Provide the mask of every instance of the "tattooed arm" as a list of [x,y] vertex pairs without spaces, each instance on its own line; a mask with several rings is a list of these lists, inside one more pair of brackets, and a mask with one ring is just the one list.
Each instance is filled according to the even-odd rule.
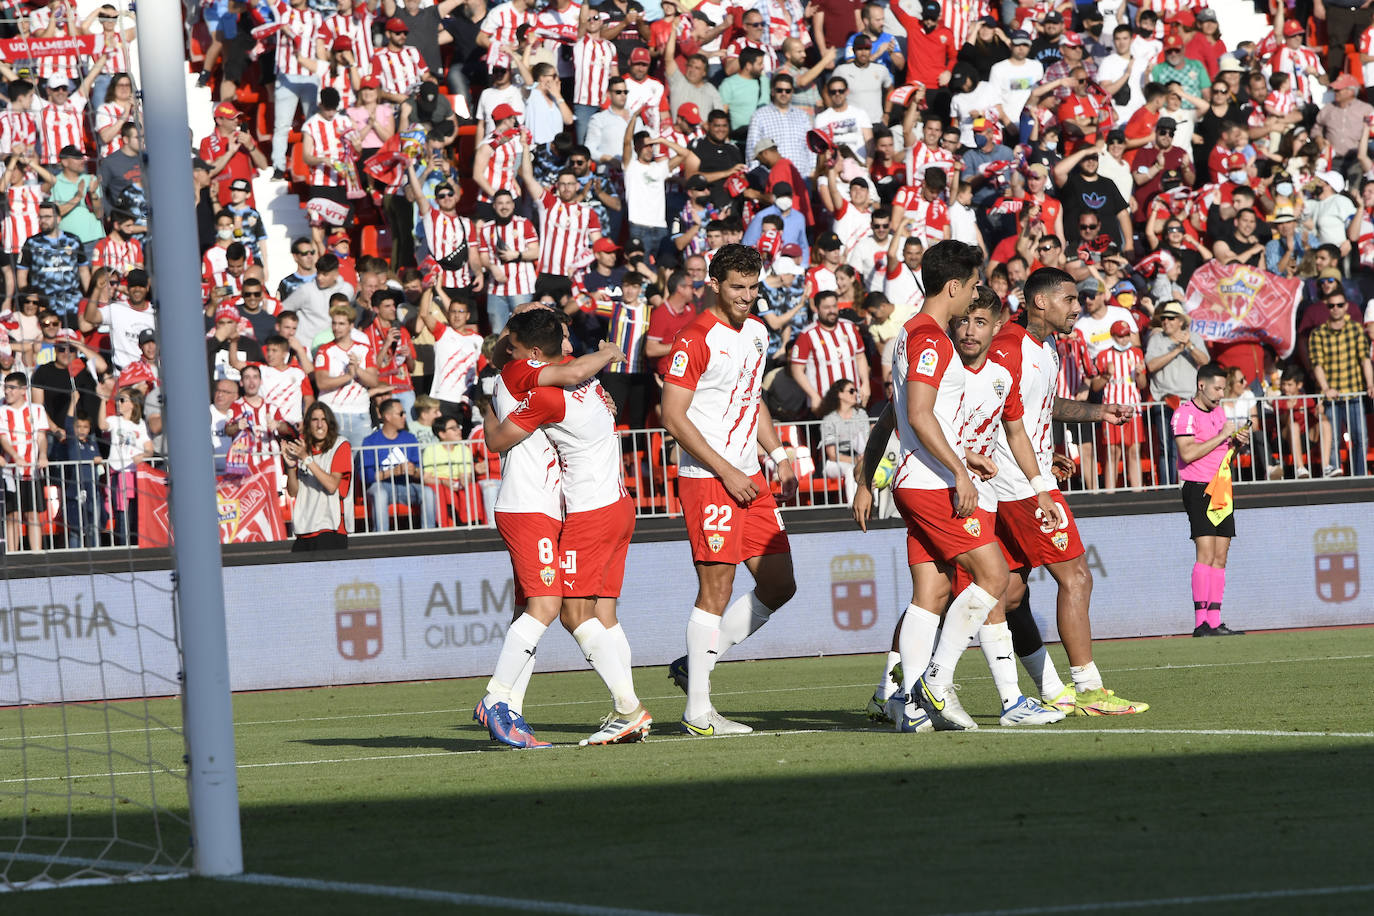
[[1128,405],[1098,404],[1056,397],[1053,409],[1053,419],[1062,422],[1106,422],[1113,425],[1122,425],[1134,415],[1134,408]]

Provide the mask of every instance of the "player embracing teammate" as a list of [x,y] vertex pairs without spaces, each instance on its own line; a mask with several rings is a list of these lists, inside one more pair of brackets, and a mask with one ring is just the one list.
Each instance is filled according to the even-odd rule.
[[[743,734],[753,729],[724,717],[711,705],[709,680],[715,664],[726,651],[758,630],[796,591],[791,554],[781,515],[757,458],[761,444],[777,466],[783,502],[795,493],[797,480],[761,396],[768,337],[767,326],[750,312],[758,298],[762,260],[758,250],[734,243],[719,248],[709,267],[709,281],[713,302],[678,335],[670,354],[661,401],[662,422],[683,452],[679,470],[679,493],[698,580],[698,593],[686,629],[687,654],[670,665],[669,677],[688,693],[681,728],[686,734],[701,737]],[[756,581],[752,591],[730,603],[736,568],[742,562]]]

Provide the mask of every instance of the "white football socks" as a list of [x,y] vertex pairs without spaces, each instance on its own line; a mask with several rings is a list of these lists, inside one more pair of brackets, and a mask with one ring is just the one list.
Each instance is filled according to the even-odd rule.
[[523,715],[523,705],[529,684],[536,665],[536,654],[532,651],[527,657],[527,659],[510,691],[509,707],[516,715]]
[[901,662],[901,653],[896,651],[888,651],[885,662],[875,693],[875,697],[884,702],[898,691],[898,684],[892,680],[891,674],[896,665]]
[[913,604],[906,611],[899,626],[899,656],[903,670],[901,689],[904,696],[910,697],[916,682],[928,664],[934,650],[940,625],[940,616]]
[[511,703],[513,689],[520,680],[521,672],[528,662],[531,668],[535,650],[547,627],[526,612],[513,622],[507,632],[493,674],[489,680],[485,702],[488,706],[495,702]]
[[1063,693],[1066,686],[1060,677],[1052,660],[1048,655],[1047,648],[1043,644],[1032,653],[1020,658],[1022,665],[1038,687],[1042,698],[1048,702],[1053,701]]
[[985,624],[979,628],[980,644],[1000,698],[1003,711],[1009,708],[1021,698],[1011,634],[1007,624],[1003,622],[991,625]]
[[1103,688],[1103,680],[1094,662],[1090,661],[1085,667],[1070,666],[1070,673],[1076,689],[1080,692],[1096,690]]
[[987,616],[996,604],[998,600],[976,584],[971,584],[952,601],[945,617],[940,637],[924,676],[928,683],[942,687],[950,687],[953,683],[953,674],[958,661]]
[[622,663],[619,653],[603,624],[594,617],[585,621],[574,630],[572,634],[589,663],[601,678],[612,696],[616,711],[622,713],[630,713],[639,707],[639,701],[634,690],[631,669]]
[[632,669],[632,657],[631,648],[622,625],[618,621],[614,626],[607,628],[606,632],[610,643],[615,649],[620,662],[628,669]]
[[696,722],[711,709],[709,678],[717,657],[722,617],[694,607],[689,617],[686,632],[688,681],[687,700],[684,718]]
[[720,619],[719,636],[717,648],[717,655],[712,662],[713,666],[726,651],[754,633],[768,621],[773,611],[759,600],[753,590],[729,605]]

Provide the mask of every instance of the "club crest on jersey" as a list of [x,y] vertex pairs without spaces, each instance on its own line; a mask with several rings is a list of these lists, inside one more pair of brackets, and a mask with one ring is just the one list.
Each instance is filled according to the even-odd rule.
[[934,348],[927,348],[921,352],[918,358],[916,369],[916,374],[933,378],[938,364],[938,354]]
[[555,582],[556,572],[552,566],[546,565],[541,568],[539,574],[541,580],[545,586],[550,586]]
[[756,337],[753,341],[756,351],[759,356],[763,356],[765,351],[763,341]]
[[724,545],[724,536],[718,533],[713,533],[707,537],[707,542],[708,546],[713,553],[718,553]]
[[679,351],[673,355],[669,371],[670,375],[681,377],[685,374],[688,364],[688,354],[684,351]]
[[994,382],[993,387],[995,394],[999,400],[1004,400],[1006,395],[1006,386],[1004,380],[998,379]]
[[970,516],[963,524],[964,528],[971,537],[979,537],[981,533],[981,523],[979,519]]
[[1058,550],[1062,552],[1066,550],[1068,545],[1069,540],[1066,532],[1057,530],[1050,537],[1051,542]]

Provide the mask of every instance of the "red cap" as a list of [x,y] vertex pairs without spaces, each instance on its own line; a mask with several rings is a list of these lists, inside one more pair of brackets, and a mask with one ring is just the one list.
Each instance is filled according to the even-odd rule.
[[241,316],[239,311],[236,307],[229,305],[222,305],[215,311],[215,323],[222,321],[229,320],[237,322]]
[[647,64],[651,62],[651,57],[647,48],[641,47],[636,47],[631,52],[629,60],[630,64],[639,63],[643,63]]
[[60,328],[57,334],[57,339],[80,342],[81,338],[80,334],[74,329],[70,328]]
[[370,88],[379,89],[381,84],[379,76],[374,75],[370,75],[362,78],[359,84],[360,88]]
[[348,50],[353,50],[353,41],[347,36],[338,36],[332,41],[331,48],[332,51]]
[[491,116],[494,123],[510,118],[517,118],[517,113],[513,107],[506,103],[499,104],[492,112]]
[[237,119],[242,117],[241,112],[231,103],[226,101],[218,104],[214,110],[214,118],[228,118]]
[[788,243],[781,246],[778,253],[782,257],[786,257],[796,259],[800,259],[803,253],[801,247],[795,243]]
[[1188,10],[1183,10],[1176,14],[1173,21],[1175,25],[1184,26],[1190,28],[1194,28],[1196,24],[1196,19],[1194,13]]
[[599,253],[608,252],[613,253],[620,252],[622,249],[608,238],[603,237],[598,239],[593,245],[593,251]]
[[1117,320],[1111,325],[1110,330],[1111,335],[1115,337],[1130,336],[1133,332],[1133,330],[1128,322],[1124,320]]
[[138,359],[127,366],[119,375],[116,380],[116,388],[121,389],[141,383],[147,383],[151,385],[156,385],[156,379],[150,367],[142,359]]
[[1329,88],[1335,91],[1343,89],[1352,89],[1359,90],[1361,88],[1361,83],[1353,78],[1349,73],[1341,73],[1337,78],[1330,83]]
[[1237,152],[1223,155],[1220,160],[1220,171],[1227,172],[1245,168],[1247,164],[1244,154]]
[[1179,50],[1183,50],[1183,43],[1181,38],[1176,34],[1171,34],[1166,39],[1164,43],[1164,48],[1166,51],[1175,49]]
[[340,242],[351,242],[350,236],[346,230],[340,228],[329,234],[327,238],[327,243],[332,244]]
[[1283,30],[1285,38],[1296,35],[1301,35],[1305,34],[1305,28],[1298,22],[1289,18],[1285,23],[1284,30]]
[[408,33],[408,26],[399,17],[392,17],[385,23],[385,30],[391,32]]
[[1061,46],[1083,47],[1084,43],[1082,38],[1078,33],[1066,32],[1061,42]]
[[688,102],[681,105],[677,110],[677,116],[694,126],[700,125],[702,120],[699,108],[696,104]]

